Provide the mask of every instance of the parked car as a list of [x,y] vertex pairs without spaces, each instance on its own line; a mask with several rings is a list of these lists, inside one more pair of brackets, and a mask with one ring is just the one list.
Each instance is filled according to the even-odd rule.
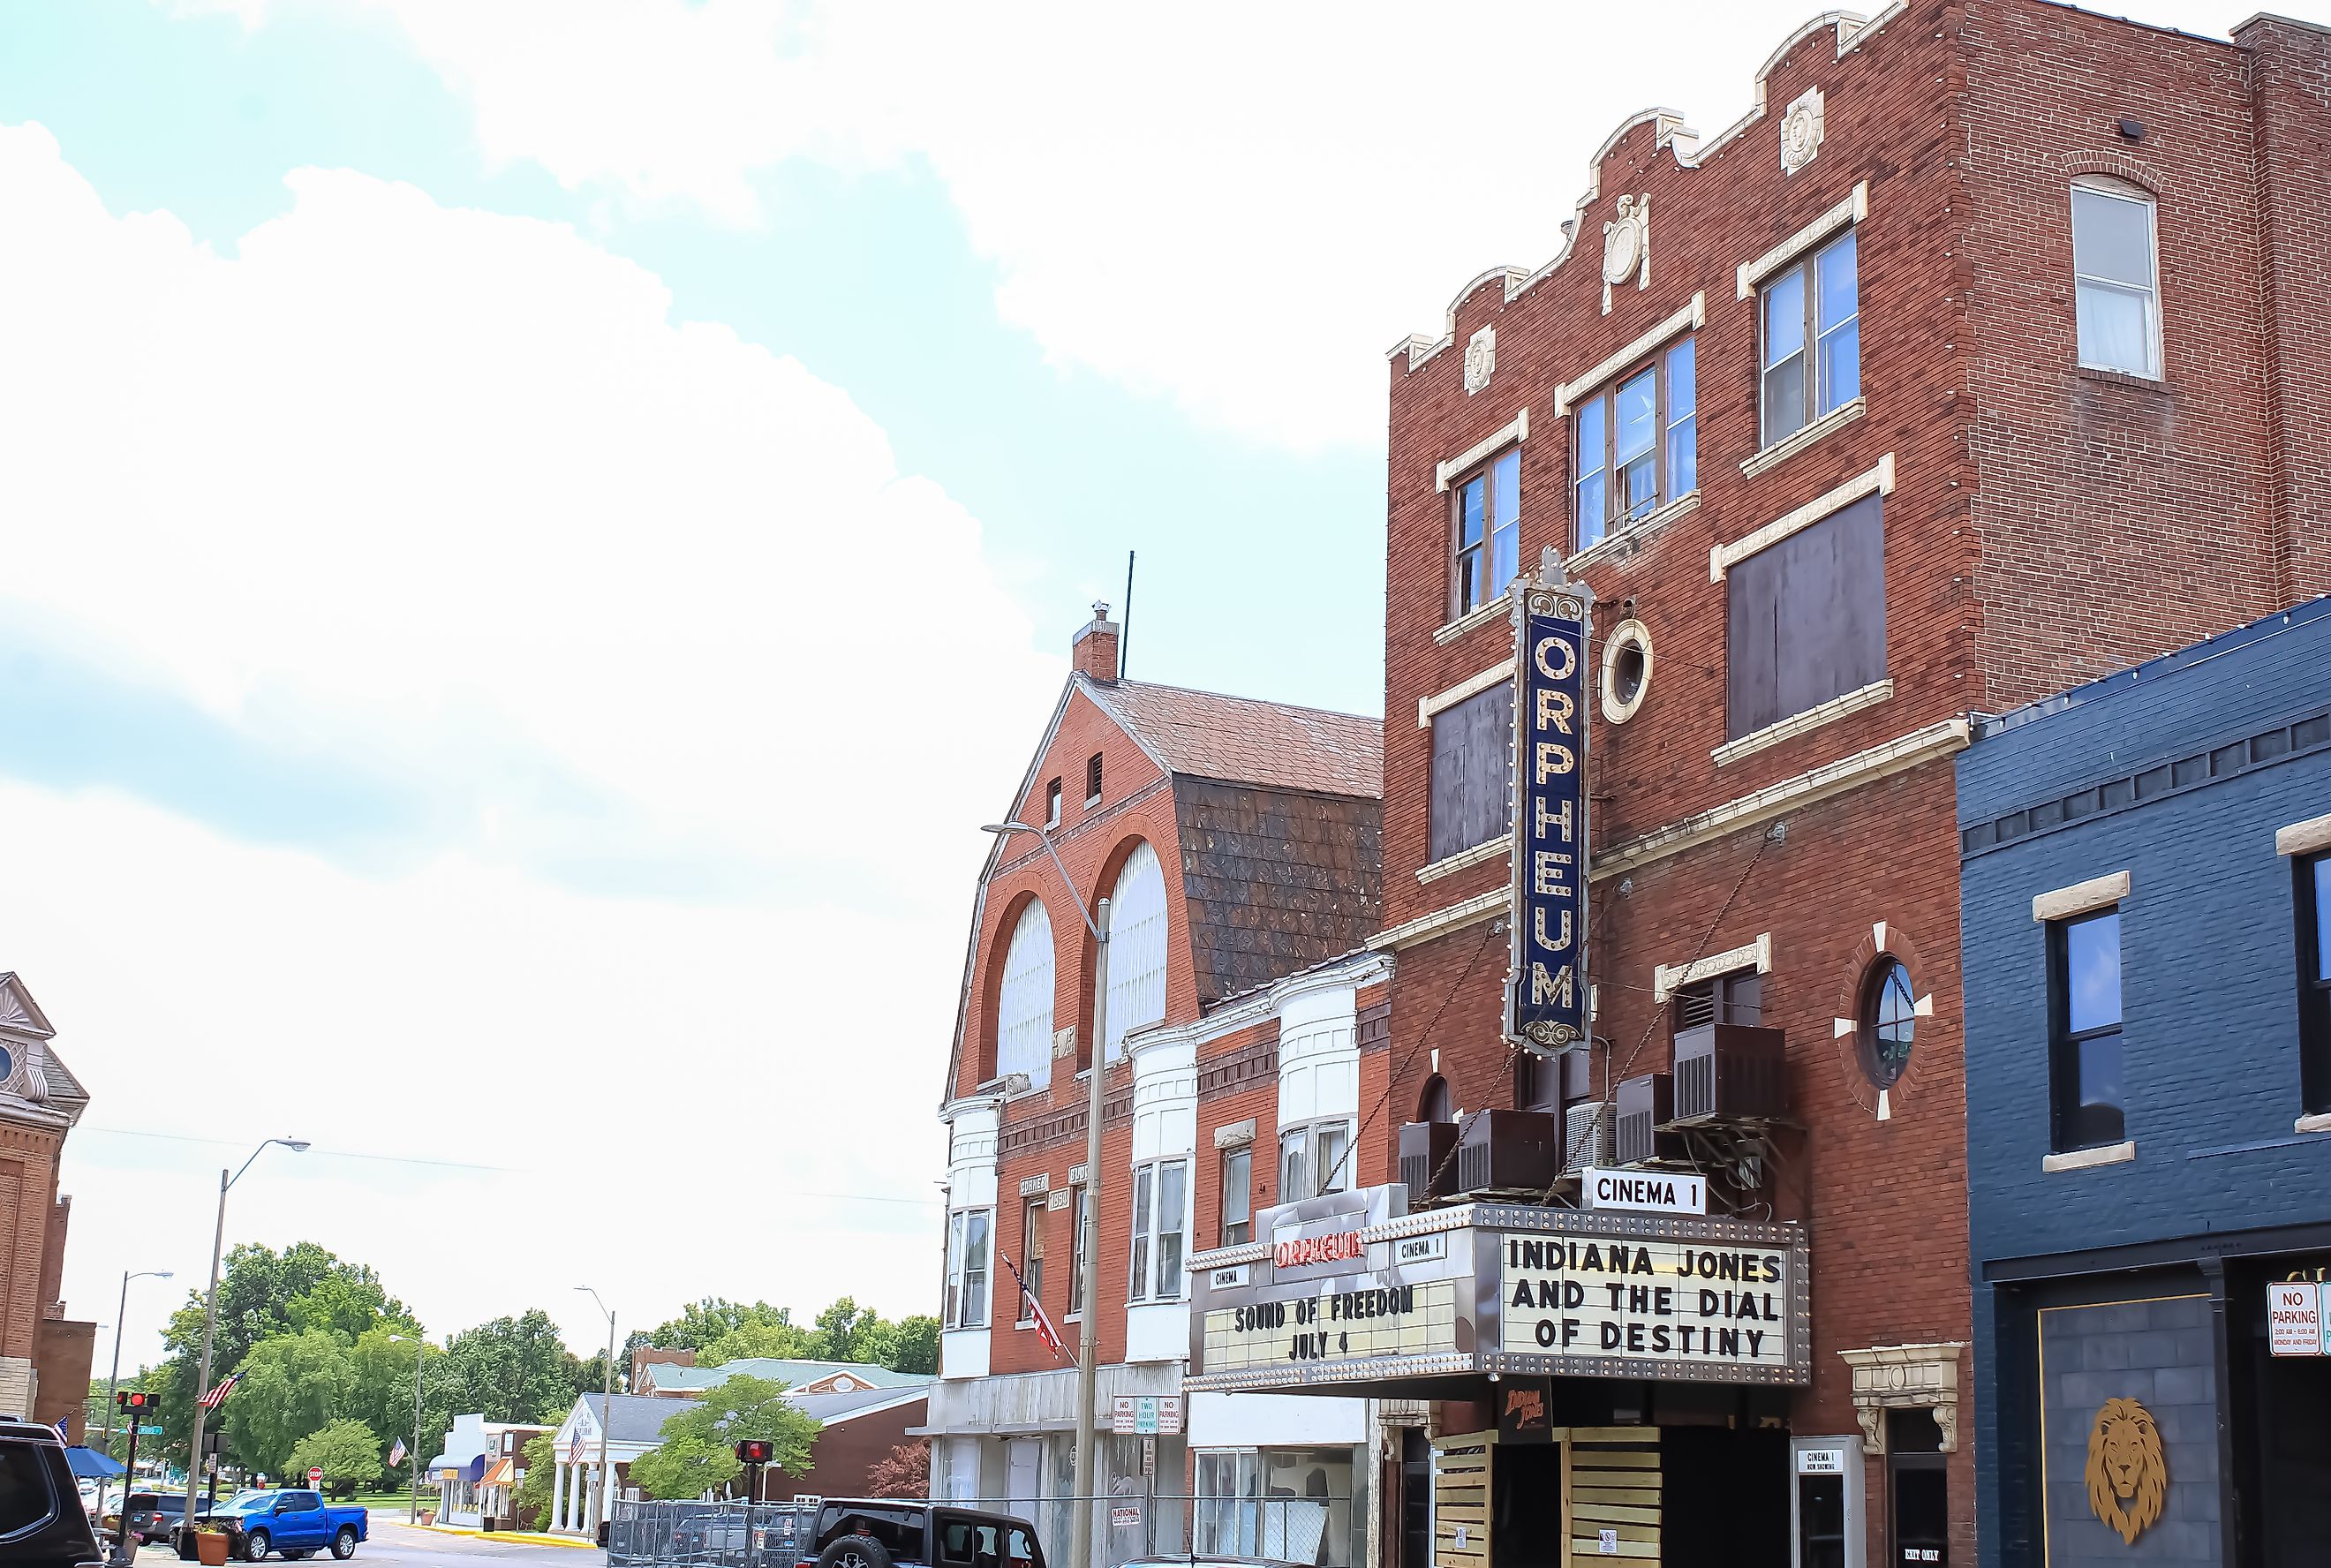
[[37,1423],[0,1420],[0,1560],[14,1568],[94,1568],[100,1561],[100,1549],[84,1510],[69,1500],[77,1497],[63,1445],[54,1429]]
[[285,1489],[274,1491],[241,1493],[209,1514],[206,1522],[228,1533],[232,1555],[244,1562],[260,1563],[274,1551],[291,1562],[306,1559],[319,1551],[328,1551],[336,1559],[348,1559],[368,1535],[367,1511],[362,1506],[328,1506],[315,1490]]
[[[140,1545],[168,1539],[184,1516],[186,1497],[182,1491],[147,1491],[128,1492],[118,1509],[108,1512],[100,1522],[102,1532],[110,1536],[119,1534],[125,1525],[131,1537]],[[204,1516],[198,1506],[197,1517]]]
[[815,1529],[799,1554],[804,1563],[813,1561],[817,1568],[890,1568],[909,1563],[920,1568],[1046,1568],[1034,1525],[1012,1516],[899,1499],[825,1499],[818,1509]]

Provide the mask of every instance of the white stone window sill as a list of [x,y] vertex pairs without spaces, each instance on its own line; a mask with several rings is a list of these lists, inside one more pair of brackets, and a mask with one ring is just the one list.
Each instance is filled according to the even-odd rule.
[[1740,463],[1741,470],[1747,478],[1758,476],[1833,432],[1860,418],[1866,411],[1866,398],[1857,397],[1823,415]]
[[1505,619],[1508,612],[1508,596],[1502,594],[1497,598],[1440,627],[1433,634],[1435,643],[1444,646],[1478,626],[1491,621]]
[[2136,1145],[2133,1140],[2126,1140],[2117,1144],[2044,1155],[2042,1162],[2042,1173],[2060,1173],[2134,1162],[2136,1155]]
[[1716,765],[1722,766],[1891,698],[1894,688],[1889,677],[1849,692],[1717,746],[1711,754]]
[[2331,1113],[2303,1114],[2295,1119],[2293,1131],[2303,1134],[2331,1132]]
[[1603,537],[1569,558],[1565,568],[1574,575],[1587,566],[1601,563],[1623,551],[1630,554],[1654,532],[1669,524],[1698,509],[1702,493],[1696,489]]
[[1509,855],[1513,840],[1509,832],[1420,868],[1415,874],[1420,884],[1436,880],[1474,865]]

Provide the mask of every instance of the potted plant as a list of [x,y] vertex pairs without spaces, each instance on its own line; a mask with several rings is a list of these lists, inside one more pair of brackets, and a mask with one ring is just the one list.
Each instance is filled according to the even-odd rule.
[[193,1532],[196,1560],[208,1568],[223,1568],[230,1560],[231,1539],[225,1530],[205,1523],[194,1525]]

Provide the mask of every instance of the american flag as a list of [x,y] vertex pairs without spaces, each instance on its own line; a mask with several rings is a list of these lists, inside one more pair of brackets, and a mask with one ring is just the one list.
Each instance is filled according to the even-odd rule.
[[388,1457],[388,1464],[393,1467],[402,1463],[408,1450],[404,1440],[400,1436],[394,1443]]
[[205,1410],[218,1410],[240,1380],[239,1372],[228,1375],[210,1390],[202,1395],[198,1402]]
[[1012,1274],[1019,1289],[1022,1300],[1032,1313],[1034,1329],[1039,1342],[1058,1359],[1067,1360],[1063,1341],[1041,1303],[1030,1290],[1019,1269],[999,1248],[997,1256]]
[[585,1435],[582,1430],[578,1428],[571,1439],[568,1459],[570,1465],[581,1465],[585,1458],[586,1449]]

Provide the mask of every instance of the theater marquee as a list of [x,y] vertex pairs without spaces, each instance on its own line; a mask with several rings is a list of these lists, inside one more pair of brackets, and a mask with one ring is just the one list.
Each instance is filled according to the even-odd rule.
[[1193,1366],[1185,1386],[1195,1391],[1320,1388],[1399,1397],[1418,1393],[1418,1383],[1504,1373],[1796,1385],[1811,1381],[1806,1243],[1800,1226],[1659,1213],[1478,1203],[1408,1215],[1404,1190],[1396,1184],[1284,1205],[1260,1214],[1256,1243],[1194,1256]]
[[1588,792],[1586,788],[1588,596],[1582,585],[1565,584],[1518,592],[1514,620],[1517,638],[1514,717],[1513,919],[1505,1019],[1505,1033],[1517,1046],[1540,1053],[1553,1053],[1587,1037],[1591,1023],[1586,972]]

